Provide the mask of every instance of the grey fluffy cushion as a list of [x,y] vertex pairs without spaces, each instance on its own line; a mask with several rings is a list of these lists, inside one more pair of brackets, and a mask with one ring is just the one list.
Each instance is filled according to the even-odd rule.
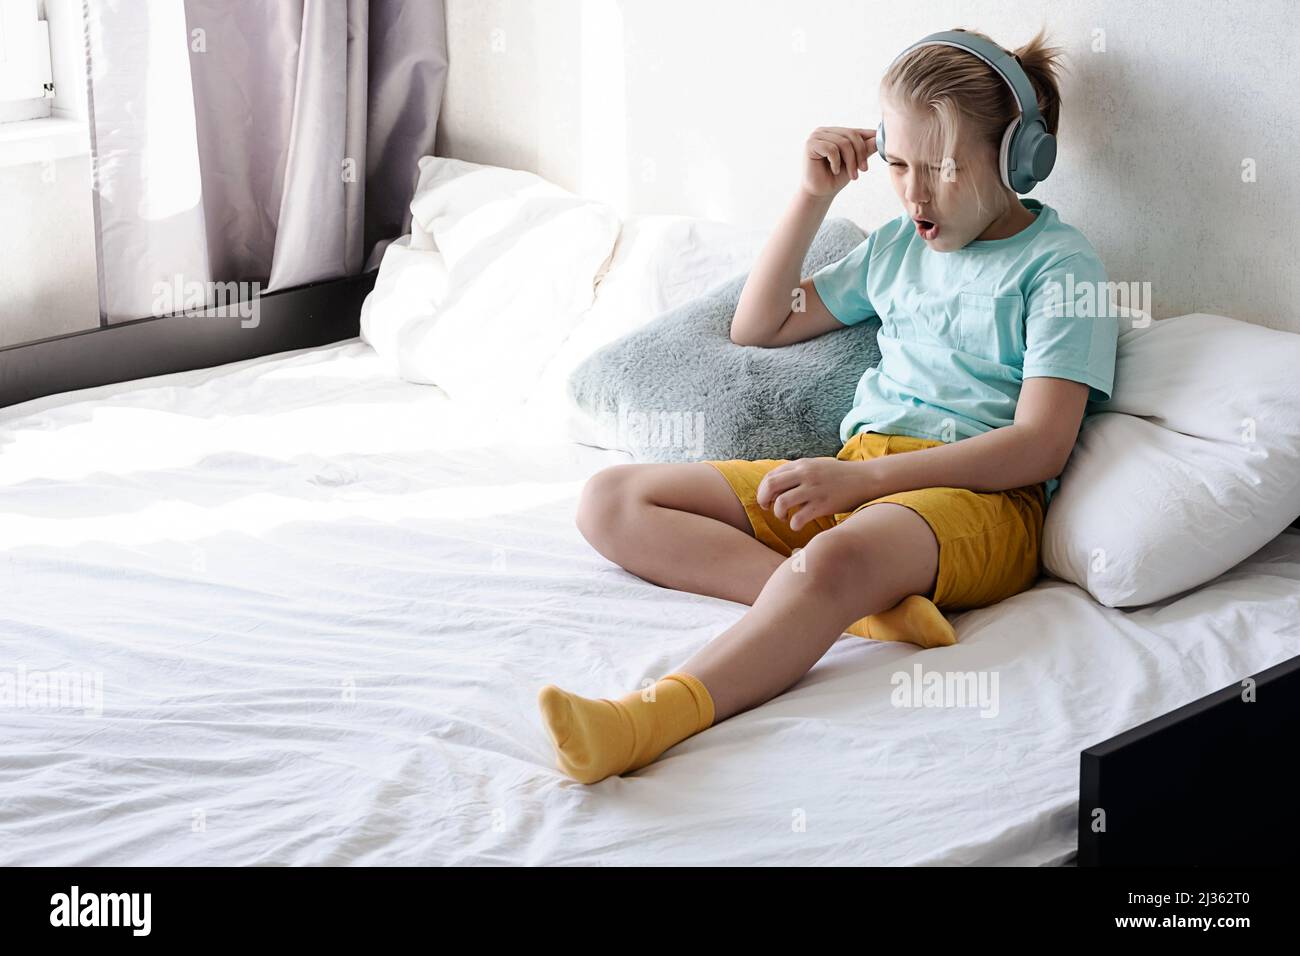
[[[748,274],[742,274],[667,312],[628,335],[596,351],[573,370],[568,382],[569,394],[584,419],[584,430],[593,445],[630,451],[638,461],[665,462],[739,458],[748,459],[834,456],[841,447],[838,432],[863,372],[881,360],[876,338],[880,324],[876,318],[779,349],[736,345],[729,340],[730,323]],[[825,221],[811,244],[801,272],[804,277],[845,256],[867,238],[860,228],[846,218]]]

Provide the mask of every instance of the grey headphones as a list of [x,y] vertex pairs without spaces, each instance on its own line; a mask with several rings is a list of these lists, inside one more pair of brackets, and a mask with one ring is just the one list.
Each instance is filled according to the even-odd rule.
[[[1002,138],[999,156],[999,169],[1002,183],[1019,194],[1028,193],[1052,172],[1057,152],[1056,137],[1050,133],[1038,107],[1032,84],[1017,60],[1000,47],[971,34],[960,31],[944,31],[927,36],[900,53],[896,60],[917,47],[932,45],[945,45],[962,49],[978,57],[995,70],[1008,84],[1021,112],[1008,126]],[[885,150],[885,127],[882,119],[877,129],[875,148],[883,160],[890,161]]]

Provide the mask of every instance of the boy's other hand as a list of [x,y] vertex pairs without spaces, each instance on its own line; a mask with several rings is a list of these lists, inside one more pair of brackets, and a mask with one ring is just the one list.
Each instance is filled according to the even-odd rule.
[[757,504],[788,524],[792,530],[798,531],[816,518],[849,512],[860,504],[886,493],[878,484],[872,462],[846,461],[830,457],[815,457],[788,461],[768,472],[760,482],[756,492]]

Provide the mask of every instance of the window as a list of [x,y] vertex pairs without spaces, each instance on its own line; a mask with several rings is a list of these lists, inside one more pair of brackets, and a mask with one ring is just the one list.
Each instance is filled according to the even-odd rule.
[[51,116],[54,93],[49,23],[38,17],[40,11],[37,0],[0,0],[0,122],[11,122]]
[[85,30],[81,0],[0,0],[0,220],[0,290],[0,348],[97,327],[100,323],[96,271],[91,164],[85,65]]

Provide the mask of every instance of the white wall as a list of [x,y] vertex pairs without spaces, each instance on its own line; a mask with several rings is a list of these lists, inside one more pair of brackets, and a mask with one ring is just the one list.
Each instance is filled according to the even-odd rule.
[[[773,223],[796,186],[799,146],[817,125],[875,126],[878,79],[896,52],[927,33],[959,26],[983,30],[1004,46],[1016,47],[1043,25],[1068,53],[1072,72],[1065,77],[1059,162],[1051,178],[1031,193],[1083,230],[1101,253],[1113,281],[1151,281],[1157,318],[1204,310],[1300,332],[1300,270],[1297,266],[1300,202],[1296,157],[1300,152],[1300,5],[1286,0],[1102,0],[1062,3],[1045,0],[937,0],[868,4],[851,0],[547,0],[447,0],[450,70],[437,143],[440,155],[532,170],[575,191],[608,199],[626,213],[675,212],[763,226]],[[883,175],[869,175],[846,188],[831,211],[872,229],[901,209]],[[1242,162],[1254,160],[1257,182],[1242,182]]]
[[0,202],[3,206],[3,226],[0,230],[0,347],[98,327],[99,307],[88,155],[81,155],[46,161],[0,166]]

